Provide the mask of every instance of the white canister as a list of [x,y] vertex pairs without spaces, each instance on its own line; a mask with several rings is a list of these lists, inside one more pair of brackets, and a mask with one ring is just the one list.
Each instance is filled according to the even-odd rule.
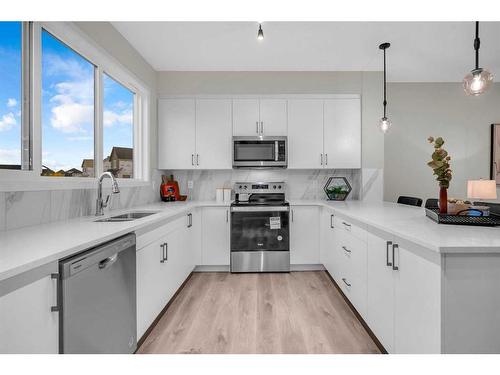
[[216,200],[218,203],[222,203],[224,200],[224,189],[222,188],[216,188]]
[[224,202],[230,202],[231,200],[231,195],[232,189],[228,188],[225,188],[223,193]]

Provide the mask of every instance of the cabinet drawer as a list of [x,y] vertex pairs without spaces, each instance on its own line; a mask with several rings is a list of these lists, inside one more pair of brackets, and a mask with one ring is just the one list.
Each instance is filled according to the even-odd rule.
[[366,242],[367,234],[366,230],[361,227],[354,224],[349,220],[340,217],[336,215],[334,217],[334,225],[335,227],[340,229],[342,233],[343,232],[346,232],[359,239],[364,242]]
[[159,224],[156,228],[149,230],[139,232],[141,233],[136,233],[137,236],[136,241],[136,246],[137,250],[141,249],[171,232],[171,231],[179,229],[183,226],[188,224],[187,214],[183,215],[164,224]]

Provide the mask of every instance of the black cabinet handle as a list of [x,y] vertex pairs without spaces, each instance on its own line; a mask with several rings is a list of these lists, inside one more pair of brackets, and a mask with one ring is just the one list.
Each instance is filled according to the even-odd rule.
[[168,261],[168,243],[165,243],[164,245],[165,256],[164,260],[167,261]]
[[396,271],[399,270],[399,262],[397,266],[396,264],[396,260],[395,255],[396,248],[397,249],[399,254],[399,245],[397,244],[393,244],[392,248],[392,252],[393,262],[392,269]]
[[162,249],[161,253],[161,256],[160,263],[164,263],[165,261],[165,243],[164,243],[160,245],[161,251]]
[[330,218],[330,228],[334,228],[333,221],[334,215],[332,214]]
[[392,262],[389,261],[389,247],[393,245],[392,241],[386,241],[386,266],[390,267],[392,266]]
[[[58,300],[58,286],[59,274],[57,273],[52,273],[51,275],[51,279],[57,281],[55,282],[56,300]],[[59,307],[58,303],[55,304],[57,305],[51,306],[51,312],[57,312],[60,310]]]
[[345,278],[342,278],[342,280],[345,284],[346,285],[349,287],[351,287],[351,284],[348,283]]
[[353,252],[345,247],[347,246],[342,246],[342,248],[345,252],[349,253]]

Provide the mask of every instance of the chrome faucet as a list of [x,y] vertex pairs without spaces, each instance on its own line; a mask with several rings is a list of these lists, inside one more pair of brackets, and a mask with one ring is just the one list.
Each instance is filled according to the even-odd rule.
[[101,216],[104,214],[103,209],[109,204],[110,194],[106,198],[105,203],[102,198],[102,182],[105,177],[110,177],[112,184],[112,194],[116,194],[120,192],[118,184],[116,180],[113,175],[109,172],[103,172],[98,179],[97,199],[96,202],[96,216]]

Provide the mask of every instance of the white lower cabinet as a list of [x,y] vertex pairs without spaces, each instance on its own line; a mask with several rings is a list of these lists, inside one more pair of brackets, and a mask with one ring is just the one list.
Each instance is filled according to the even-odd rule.
[[[194,261],[192,244],[189,238],[192,234],[189,227],[190,219],[183,216],[153,231],[158,234],[154,239],[149,237],[149,243],[143,245],[142,239],[137,239],[141,246],[137,251],[137,337],[140,338],[166,305],[194,268]],[[147,232],[144,236],[150,236],[151,232]]]
[[229,226],[230,216],[229,207],[205,207],[202,209],[201,236],[201,265],[222,266],[230,265]]
[[292,206],[290,214],[290,264],[320,264],[319,237],[320,232],[319,227],[319,207],[315,206]]
[[335,249],[336,243],[336,230],[333,224],[334,214],[330,211],[322,208],[320,216],[320,229],[321,233],[320,242],[320,263],[323,264],[326,269],[330,274],[333,278],[337,273],[337,263],[334,258]]
[[368,308],[367,323],[389,353],[408,354],[441,353],[441,348],[441,270],[439,258],[429,254],[417,254],[400,246],[392,240],[369,234],[368,263]]
[[0,353],[5,354],[11,353],[40,354],[57,354],[59,350],[58,344],[59,328],[59,316],[57,311],[51,311],[52,306],[57,306],[57,279],[51,278],[51,272],[57,273],[58,266],[55,262],[52,269],[38,279],[0,296]]

